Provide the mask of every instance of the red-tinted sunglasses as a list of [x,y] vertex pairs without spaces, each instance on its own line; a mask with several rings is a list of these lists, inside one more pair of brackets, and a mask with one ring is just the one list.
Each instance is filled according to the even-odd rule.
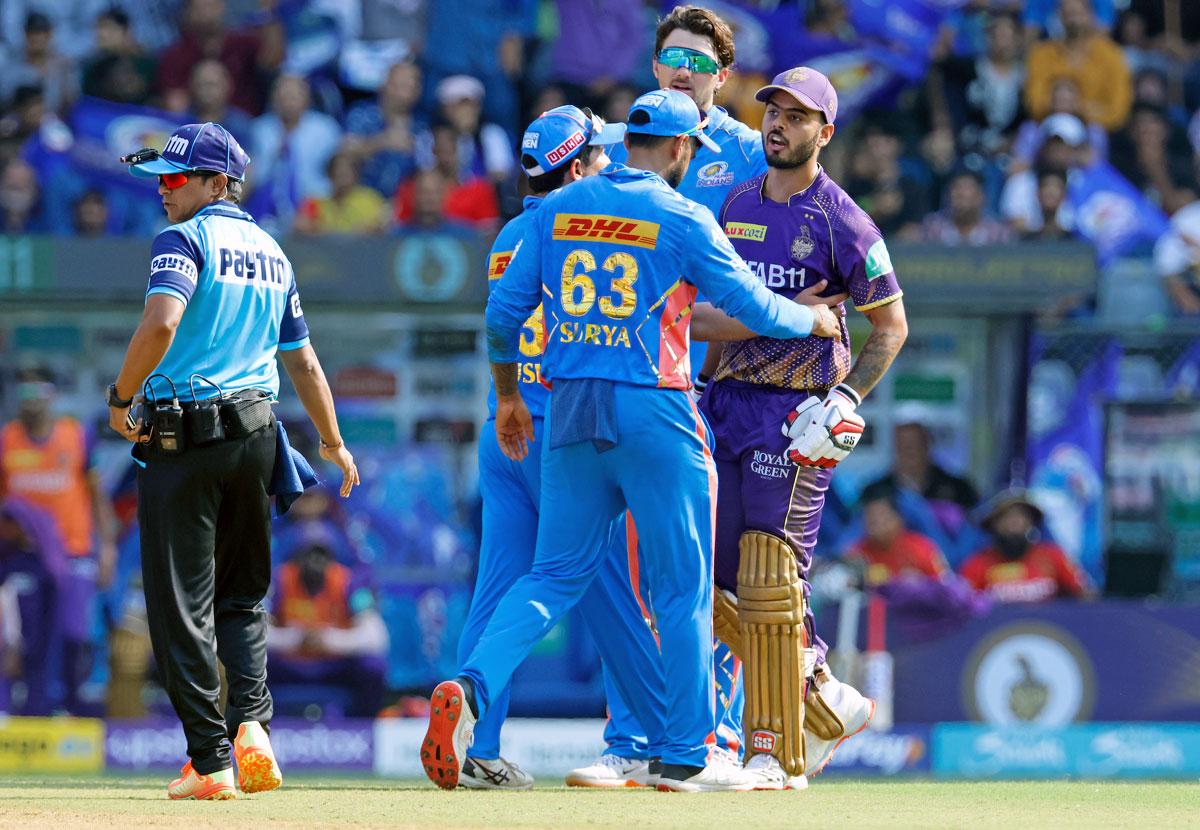
[[171,172],[173,173],[161,174],[158,177],[159,183],[164,186],[169,190],[175,190],[185,185],[192,174],[185,172]]

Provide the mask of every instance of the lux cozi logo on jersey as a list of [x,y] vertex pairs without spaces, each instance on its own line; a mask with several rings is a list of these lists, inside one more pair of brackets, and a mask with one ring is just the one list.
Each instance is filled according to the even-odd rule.
[[556,213],[552,234],[552,239],[564,241],[593,241],[628,245],[649,249],[656,248],[660,227],[658,223],[630,219],[608,215]]
[[767,226],[758,224],[738,222],[727,222],[724,227],[724,231],[730,240],[737,239],[760,242],[764,242],[767,232]]
[[222,248],[217,251],[217,280],[226,283],[263,285],[274,290],[286,291],[288,287],[287,277],[288,273],[286,261],[281,257],[269,255],[261,250]]

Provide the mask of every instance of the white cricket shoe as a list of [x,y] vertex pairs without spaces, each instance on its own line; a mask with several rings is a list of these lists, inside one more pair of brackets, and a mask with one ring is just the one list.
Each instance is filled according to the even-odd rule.
[[627,758],[607,753],[602,755],[596,762],[588,766],[571,770],[564,779],[568,787],[596,788],[613,788],[650,786],[649,760]]
[[746,791],[755,789],[758,779],[756,775],[735,764],[731,764],[721,758],[709,760],[707,765],[693,774],[687,775],[695,768],[669,764],[663,765],[657,788],[660,792],[701,792]]
[[824,740],[806,729],[804,734],[805,744],[807,776],[818,775],[829,762],[835,750],[846,740],[858,734],[866,728],[875,711],[875,701],[864,696],[856,688],[838,680],[826,671],[826,679],[819,686],[820,695],[837,714],[845,725],[844,733],[832,740]]
[[755,790],[803,790],[808,788],[808,781],[806,775],[789,776],[780,763],[773,755],[760,753],[754,755],[746,764],[745,769],[759,778],[755,786]]
[[502,758],[487,760],[468,757],[459,774],[458,786],[476,790],[497,789],[528,790],[534,785],[534,779],[514,763]]

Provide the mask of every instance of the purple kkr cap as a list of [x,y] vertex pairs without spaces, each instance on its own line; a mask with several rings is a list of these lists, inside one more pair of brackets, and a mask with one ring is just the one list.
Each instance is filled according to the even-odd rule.
[[223,173],[232,179],[242,181],[245,176],[245,171],[250,159],[240,145],[224,127],[217,123],[207,122],[183,125],[172,133],[161,152],[145,150],[124,158],[131,164],[130,172],[135,176],[151,178],[163,174],[203,170]]
[[827,122],[832,125],[835,121],[838,104],[836,92],[832,84],[824,74],[812,68],[802,66],[784,71],[775,77],[772,83],[758,90],[755,96],[758,101],[766,103],[774,92],[781,91],[791,95],[804,106],[823,113]]

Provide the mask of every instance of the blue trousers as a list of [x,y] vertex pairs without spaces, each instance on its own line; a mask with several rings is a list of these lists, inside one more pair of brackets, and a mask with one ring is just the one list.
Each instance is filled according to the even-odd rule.
[[[665,685],[657,646],[647,614],[633,587],[638,581],[630,575],[638,560],[630,558],[623,517],[610,524],[596,578],[577,603],[604,665],[616,662],[631,667],[611,689],[622,717],[620,741],[640,744],[640,758],[659,753],[665,736],[663,702]],[[504,595],[521,578],[532,571],[538,533],[544,427],[541,419],[535,419],[535,440],[526,459],[518,464],[505,457],[497,444],[493,420],[486,423],[481,433],[479,449],[480,488],[483,501],[483,523],[479,567],[471,607],[459,641],[459,662],[465,665]],[[510,691],[506,676],[503,688],[492,687],[485,713],[476,725],[471,756],[489,761],[500,756],[500,733],[507,714]],[[624,704],[625,697],[635,702],[632,706]],[[509,677],[519,662],[510,665]]]
[[[508,684],[513,670],[564,614],[580,602],[610,556],[614,527],[628,508],[638,530],[659,629],[665,692],[661,706],[665,732],[660,756],[665,764],[705,765],[714,723],[712,625],[712,588],[716,474],[702,419],[684,392],[618,384],[615,388],[619,444],[600,454],[589,440],[551,450],[543,443],[539,521],[533,568],[504,595],[460,673],[473,681],[481,714],[485,716],[494,699]],[[638,670],[623,660],[605,660],[621,695],[645,726],[638,699],[627,693]],[[546,423],[543,442],[552,436]]]

